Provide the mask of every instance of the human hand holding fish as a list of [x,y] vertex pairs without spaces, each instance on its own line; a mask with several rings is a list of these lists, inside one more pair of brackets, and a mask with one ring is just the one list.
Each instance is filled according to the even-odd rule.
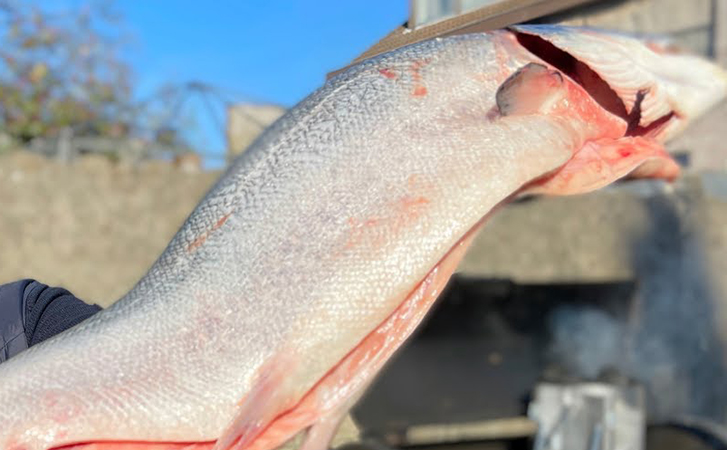
[[673,179],[680,170],[662,145],[727,94],[727,75],[718,67],[697,57],[668,52],[626,36],[585,29],[548,26],[518,26],[503,30],[427,40],[368,59],[337,75],[278,120],[236,160],[195,209],[159,259],[131,291],[110,308],[0,366],[0,450],[41,450],[70,446],[76,450],[205,449],[271,450],[305,429],[304,450],[326,448],[339,421],[426,314],[456,268],[473,237],[497,208],[522,194],[570,195],[592,191],[627,175]]

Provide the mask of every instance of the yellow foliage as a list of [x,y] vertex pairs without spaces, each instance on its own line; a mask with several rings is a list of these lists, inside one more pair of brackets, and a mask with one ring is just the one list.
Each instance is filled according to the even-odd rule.
[[29,73],[29,77],[30,81],[34,84],[38,84],[45,78],[48,73],[48,66],[44,63],[39,62],[35,63]]

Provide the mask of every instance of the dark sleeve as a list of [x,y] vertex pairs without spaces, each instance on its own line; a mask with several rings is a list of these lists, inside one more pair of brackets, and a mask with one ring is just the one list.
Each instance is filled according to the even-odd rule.
[[63,288],[51,287],[33,280],[22,280],[0,287],[0,342],[3,346],[3,350],[0,354],[0,362],[29,347],[37,344],[67,329],[72,327],[101,310],[100,306],[87,304]]
[[6,360],[12,356],[24,350],[28,347],[28,342],[25,335],[24,318],[24,302],[23,300],[25,287],[33,281],[31,280],[22,280],[17,282],[0,285],[0,363]]

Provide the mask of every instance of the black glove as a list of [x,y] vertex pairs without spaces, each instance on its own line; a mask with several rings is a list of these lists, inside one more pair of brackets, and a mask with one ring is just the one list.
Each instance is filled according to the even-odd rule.
[[66,290],[61,288],[50,287],[34,280],[27,279],[0,286],[0,363],[31,346],[43,341],[67,329],[72,327],[101,310],[100,306],[87,304],[74,296]]

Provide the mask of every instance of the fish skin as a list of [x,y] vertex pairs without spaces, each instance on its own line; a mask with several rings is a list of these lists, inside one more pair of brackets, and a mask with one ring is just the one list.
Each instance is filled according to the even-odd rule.
[[542,25],[518,25],[509,28],[519,32],[540,36],[574,56],[577,60],[587,61],[588,66],[600,75],[618,94],[629,112],[632,110],[639,92],[648,93],[641,104],[640,125],[647,125],[673,110],[678,115],[659,131],[659,141],[665,141],[679,134],[694,119],[705,113],[723,98],[727,85],[727,74],[724,69],[701,57],[677,50],[669,51],[659,48],[659,44],[649,37],[639,38],[640,45],[632,45],[636,36],[617,32],[604,33],[603,31],[586,27],[557,27]]
[[[0,365],[0,450],[40,450],[77,443],[93,443],[90,448],[113,448],[103,442],[129,442],[118,448],[144,448],[155,443],[183,442],[207,449],[226,433],[230,447],[240,436],[228,434],[241,419],[244,430],[258,427],[261,433],[284,412],[292,408],[400,306],[442,260],[494,208],[547,175],[558,176],[577,151],[590,143],[621,139],[627,123],[601,109],[578,85],[565,76],[544,111],[531,108],[520,114],[516,103],[501,115],[495,102],[499,86],[529,63],[547,64],[518,44],[511,31],[498,31],[426,41],[362,62],[334,78],[278,120],[226,172],[196,208],[158,260],[133,289],[108,310]],[[617,85],[623,74],[604,73],[602,78]],[[605,48],[641,43],[603,40]],[[559,28],[574,44],[580,31]],[[260,392],[270,401],[244,402]],[[700,98],[722,98],[724,87],[709,94]],[[690,90],[687,84],[677,91],[682,95]],[[682,122],[692,119],[686,107]],[[316,423],[314,416],[299,428]],[[678,107],[679,98],[668,97]]]

